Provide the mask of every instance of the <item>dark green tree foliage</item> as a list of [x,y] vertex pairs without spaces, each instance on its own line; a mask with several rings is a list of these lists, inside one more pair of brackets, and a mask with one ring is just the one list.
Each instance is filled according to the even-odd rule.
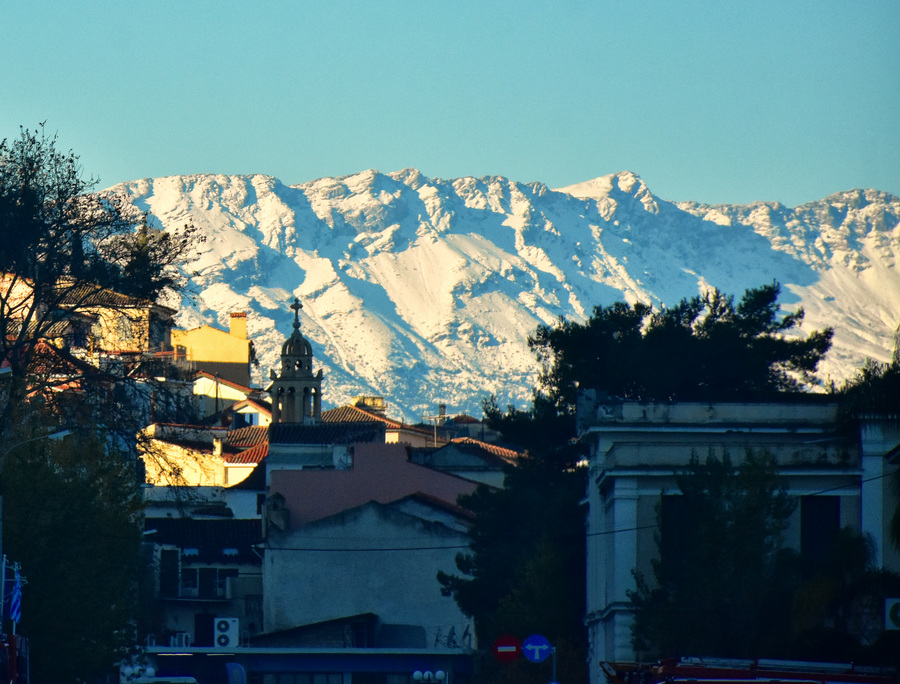
[[844,413],[851,417],[867,413],[900,413],[900,361],[896,360],[885,364],[867,360],[855,377],[849,380],[840,388],[839,395]]
[[[104,296],[108,290],[143,300],[155,300],[164,290],[179,291],[187,281],[180,270],[199,239],[191,225],[173,233],[157,231],[122,196],[92,192],[95,181],[85,179],[75,154],[58,150],[55,138],[40,131],[23,130],[18,140],[0,142],[0,333],[0,359],[14,370],[0,382],[0,467],[3,475],[4,553],[21,564],[28,581],[24,598],[22,631],[32,640],[35,681],[70,682],[87,680],[111,666],[134,638],[137,559],[139,540],[136,433],[150,419],[138,409],[149,406],[154,388],[139,378],[110,375],[91,368],[62,351],[49,354],[45,341],[100,303],[111,309],[121,298]],[[53,451],[44,439],[12,450],[8,447],[54,431],[60,424],[77,430]]]
[[[636,572],[637,589],[629,594],[636,612],[633,633],[636,650],[650,657],[706,655],[725,657],[757,657],[768,655],[790,640],[790,597],[793,584],[781,548],[781,535],[796,504],[786,493],[770,457],[748,454],[743,462],[735,466],[727,455],[721,458],[710,456],[702,463],[696,458],[676,479],[682,495],[664,498],[658,510],[661,533],[656,537],[661,556],[653,562],[654,583]],[[667,513],[676,519],[667,520]]]
[[188,225],[182,232],[164,233],[146,225],[146,215],[136,210],[120,195],[93,192],[96,180],[84,178],[78,158],[72,151],[64,152],[57,149],[55,136],[49,136],[42,129],[34,132],[23,129],[18,140],[0,140],[0,233],[4,238],[0,245],[0,270],[48,287],[56,286],[60,278],[67,276],[122,292],[124,287],[130,287],[135,296],[154,300],[164,288],[182,284],[184,278],[171,267],[183,260],[198,238],[196,229]]
[[[549,405],[536,398],[534,414],[510,409],[503,415],[491,399],[484,405],[489,422],[519,444],[530,444],[529,455],[506,472],[506,487],[498,490],[482,486],[459,503],[478,515],[470,533],[470,550],[457,556],[458,575],[438,575],[444,592],[453,596],[463,612],[473,618],[479,642],[487,649],[500,634],[513,634],[522,639],[539,632],[558,648],[559,676],[564,682],[585,680],[586,636],[583,621],[585,581],[584,513],[579,504],[584,495],[586,471],[576,465],[582,454],[580,447],[568,444],[574,427],[570,416],[557,416]],[[481,680],[496,682],[547,682],[549,675],[547,668],[523,661],[501,666],[489,654],[481,659]]]
[[555,326],[540,326],[529,342],[542,364],[540,383],[550,400],[565,412],[573,412],[579,390],[589,388],[629,400],[672,401],[751,399],[803,388],[812,383],[817,365],[831,345],[832,329],[814,332],[805,337],[786,335],[802,321],[803,311],[783,315],[777,302],[781,287],[774,283],[747,290],[736,306],[732,297],[715,289],[705,295],[682,300],[675,306],[656,310],[644,303],[598,306],[585,324],[561,319]]
[[140,497],[136,487],[133,461],[128,461],[98,438],[79,431],[54,444],[43,439],[11,450],[4,470],[3,514],[4,553],[19,562],[27,582],[23,589],[21,633],[28,635],[32,646],[31,668],[34,681],[68,683],[93,681],[107,673],[133,642],[140,566]]
[[818,661],[837,661],[900,666],[900,633],[882,630],[882,621],[885,599],[900,596],[900,575],[879,568],[874,564],[875,544],[871,538],[845,527],[835,537],[823,561],[806,576],[795,591],[791,610],[793,637],[788,653],[791,658]]
[[147,216],[128,204],[122,195],[92,192],[96,182],[85,178],[75,153],[58,150],[55,136],[49,136],[41,129],[34,132],[23,129],[18,140],[0,140],[0,318],[0,355],[12,365],[20,378],[28,366],[35,341],[48,336],[50,329],[96,303],[98,293],[105,288],[142,299],[154,300],[166,289],[178,290],[187,283],[179,268],[202,239],[191,225],[172,233],[155,230],[146,224]]
[[[841,402],[841,408],[844,421],[854,430],[858,416],[865,414],[900,414],[900,361],[897,348],[894,350],[894,358],[890,363],[884,364],[868,360],[854,378],[846,382],[841,388],[838,395]],[[892,516],[890,530],[892,543],[900,549],[900,468],[895,467],[892,474],[892,485],[896,503]]]

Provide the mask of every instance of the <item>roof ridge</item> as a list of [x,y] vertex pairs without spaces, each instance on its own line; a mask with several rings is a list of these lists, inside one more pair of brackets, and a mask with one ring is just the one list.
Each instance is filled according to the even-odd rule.
[[452,439],[450,443],[459,444],[467,444],[479,447],[495,455],[508,460],[514,460],[520,458],[522,454],[515,450],[486,442],[470,437],[458,437]]

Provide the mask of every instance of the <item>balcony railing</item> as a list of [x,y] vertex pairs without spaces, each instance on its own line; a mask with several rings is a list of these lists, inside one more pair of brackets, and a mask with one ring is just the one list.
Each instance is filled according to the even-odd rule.
[[185,600],[208,600],[219,601],[232,599],[232,584],[229,580],[232,578],[223,578],[216,580],[209,585],[201,586],[197,583],[192,581],[186,582],[182,581],[179,587],[178,594],[175,598]]

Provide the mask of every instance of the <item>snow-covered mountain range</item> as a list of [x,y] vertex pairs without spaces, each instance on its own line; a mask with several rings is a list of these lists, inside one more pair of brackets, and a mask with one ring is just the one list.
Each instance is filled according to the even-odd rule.
[[227,329],[230,311],[245,311],[261,362],[256,379],[261,385],[278,364],[281,343],[291,331],[293,296],[301,298],[302,331],[313,343],[317,364],[325,370],[324,399],[336,406],[361,393],[385,396],[391,415],[416,423],[445,402],[449,411],[480,415],[480,401],[488,395],[525,407],[538,369],[526,339],[540,323],[552,323],[560,316],[583,320],[596,304],[642,300],[658,305],[670,304],[714,286],[739,297],[746,288],[778,280],[783,286],[782,307],[806,309],[805,331],[833,325],[837,334],[820,376],[839,381],[853,374],[866,357],[888,361],[900,315],[900,197],[873,190],[850,190],[793,209],[766,201],[742,206],[668,202],[654,195],[637,175],[626,171],[553,191],[541,183],[519,183],[503,177],[432,179],[410,169],[386,175],[373,170],[291,186],[269,176],[196,175],[147,179],[115,186],[159,225],[172,228],[191,221],[208,236],[192,276],[194,296],[181,303],[180,326],[187,329],[207,322]]

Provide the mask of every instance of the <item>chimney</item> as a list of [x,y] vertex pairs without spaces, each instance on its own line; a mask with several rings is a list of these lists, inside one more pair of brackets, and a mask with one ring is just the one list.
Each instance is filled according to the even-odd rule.
[[247,339],[247,316],[246,312],[234,312],[230,314],[230,335],[243,339]]

